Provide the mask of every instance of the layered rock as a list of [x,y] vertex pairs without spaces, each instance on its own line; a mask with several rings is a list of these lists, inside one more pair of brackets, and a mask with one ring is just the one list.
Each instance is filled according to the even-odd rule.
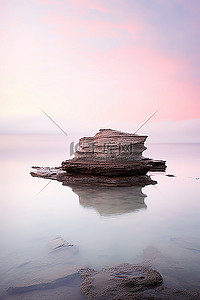
[[79,183],[90,184],[122,186],[133,185],[144,186],[150,184],[155,184],[156,182],[146,175],[148,171],[164,171],[166,167],[165,162],[166,161],[158,160],[157,161],[143,157],[142,154],[146,148],[144,144],[147,136],[140,136],[136,134],[126,133],[120,131],[109,129],[100,129],[98,133],[93,137],[85,137],[80,139],[78,149],[75,153],[73,159],[63,161],[60,168],[36,168],[37,172],[32,172],[31,175],[34,176],[58,180],[63,182],[63,184],[68,185]]
[[79,185],[85,185],[88,187],[92,186],[97,187],[102,186],[117,187],[126,186],[124,187],[131,186],[137,186],[144,187],[144,186],[157,183],[156,181],[151,179],[150,176],[145,175],[127,176],[105,176],[99,175],[101,176],[90,174],[80,174],[77,172],[73,173],[66,172],[61,169],[61,167],[54,168],[46,167],[39,167],[33,166],[34,172],[30,172],[31,176],[60,181],[64,185],[72,187]]
[[149,171],[151,167],[148,163],[148,161],[119,161],[111,160],[113,161],[105,160],[92,160],[89,162],[82,159],[72,159],[66,161],[62,163],[62,169],[68,172],[69,173],[88,174],[95,175],[112,176],[110,177],[117,176],[123,176],[144,175]]
[[110,129],[100,129],[98,133],[93,137],[85,137],[80,139],[78,149],[75,153],[73,159],[62,162],[62,169],[72,174],[86,174],[102,176],[141,176],[147,174],[148,171],[164,171],[166,167],[165,161],[156,161],[142,157],[142,153],[146,148],[144,145],[147,136],[141,136],[134,134],[126,133]]
[[126,160],[130,161],[135,160],[140,160],[142,157],[142,152],[147,149],[144,145],[145,139],[146,141],[147,136],[140,136],[136,134],[125,133],[120,131],[109,129],[100,129],[98,133],[93,137],[84,137],[79,140],[79,147],[75,154],[75,158],[79,159],[90,160],[101,160],[99,159],[108,160]]

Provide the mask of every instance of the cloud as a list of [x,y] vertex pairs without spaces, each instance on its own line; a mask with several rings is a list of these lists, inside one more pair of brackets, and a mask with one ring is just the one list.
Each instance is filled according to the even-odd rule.
[[33,0],[34,2],[40,5],[56,5],[58,2],[55,0]]
[[[164,3],[160,5],[155,1],[148,2],[138,1],[96,1],[49,1],[35,0],[19,6],[10,7],[1,19],[2,41],[0,50],[1,54],[1,115],[27,114],[32,115],[32,107],[37,106],[47,107],[48,112],[79,122],[94,122],[141,121],[153,113],[157,108],[161,107],[160,113],[156,116],[156,120],[175,120],[199,118],[199,45],[195,37],[198,27],[196,22],[192,28],[191,15],[185,14],[182,5],[180,10],[175,6],[171,7]],[[180,31],[182,24],[188,24],[187,31]],[[191,14],[196,8],[192,7],[187,13]],[[25,17],[20,24],[18,23],[24,15]],[[189,54],[186,56],[187,48]],[[188,41],[192,42],[184,45]]]
[[[83,70],[87,68],[87,72],[92,72],[96,81],[93,88],[98,90],[99,83],[104,81],[104,85],[105,93],[110,100],[111,107],[115,97],[119,102],[123,97],[123,92],[126,100],[123,100],[123,105],[119,104],[120,111],[124,112],[124,104],[127,103],[131,109],[136,110],[141,113],[145,106],[148,111],[150,107],[165,106],[162,118],[175,118],[179,119],[184,118],[199,117],[199,102],[198,100],[199,88],[192,75],[195,70],[196,66],[183,56],[174,55],[158,45],[158,41],[162,42],[167,36],[161,37],[163,23],[161,19],[156,29],[155,24],[149,22],[152,21],[152,15],[144,15],[149,17],[146,19],[142,18],[141,14],[145,9],[138,6],[140,13],[139,17],[132,17],[125,10],[122,18],[117,14],[116,18],[109,10],[109,21],[99,16],[91,16],[87,18],[75,11],[73,15],[66,17],[61,12],[57,15],[53,15],[46,17],[45,21],[53,27],[55,33],[62,34],[65,41],[69,40],[75,55],[81,55],[83,60],[79,61],[80,66]],[[78,1],[76,5],[82,7],[84,1]],[[170,32],[176,32],[176,28],[170,27]],[[108,92],[108,87],[109,83],[113,93]],[[84,82],[89,89],[91,82]],[[169,10],[167,17],[173,7],[169,5]],[[130,117],[130,112],[127,111],[125,115]],[[162,2],[163,7],[167,5],[164,0]],[[176,15],[176,11],[173,11],[173,19]],[[178,0],[175,5],[181,4]],[[159,13],[155,12],[154,17]],[[90,7],[86,5],[86,10]],[[171,45],[172,50],[175,45]],[[109,43],[110,47],[106,48]],[[161,11],[161,15],[165,12]],[[184,17],[181,22],[186,19]],[[119,117],[117,113],[115,117]]]
[[102,13],[108,13],[108,11],[109,11],[107,6],[106,5],[102,5],[102,1],[95,0],[97,1],[91,0],[70,0],[72,4],[76,6],[76,7],[82,11],[85,10],[89,9],[90,10],[96,10]]
[[131,22],[114,22],[97,19],[93,20],[82,18],[76,15],[70,16],[70,15],[66,18],[63,14],[55,13],[49,13],[43,20],[43,22],[48,24],[52,26],[53,33],[61,34],[67,38],[72,38],[78,40],[85,38],[96,39],[107,38],[111,39],[114,38],[118,39],[118,43],[123,43],[124,35],[128,35],[132,38],[137,39],[139,38],[139,34],[142,29],[142,25],[137,23]]

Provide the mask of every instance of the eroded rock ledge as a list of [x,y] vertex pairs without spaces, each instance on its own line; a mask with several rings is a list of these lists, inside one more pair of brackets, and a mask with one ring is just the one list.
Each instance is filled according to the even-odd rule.
[[124,160],[126,161],[120,160],[99,160],[97,159],[90,161],[76,158],[62,162],[62,170],[69,172],[67,173],[82,174],[88,174],[104,176],[112,177],[115,176],[135,176],[146,175],[148,171],[157,171],[165,169],[162,161],[154,161],[149,159],[145,159],[132,161]]
[[97,186],[139,186],[144,187],[144,186],[157,183],[156,181],[151,179],[150,176],[145,175],[125,176],[101,176],[89,174],[70,173],[63,171],[61,167],[56,168],[44,167],[39,167],[33,166],[34,171],[30,173],[32,177],[36,177],[48,179],[60,181],[64,185],[69,186],[73,188],[78,184],[78,185]]

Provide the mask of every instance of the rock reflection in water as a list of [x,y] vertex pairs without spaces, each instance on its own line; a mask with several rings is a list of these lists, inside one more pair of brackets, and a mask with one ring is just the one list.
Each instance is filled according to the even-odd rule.
[[113,187],[98,186],[84,185],[79,186],[75,186],[71,187],[73,191],[79,196],[79,201],[82,206],[88,208],[93,208],[98,211],[100,215],[104,215],[106,216],[111,215],[122,214],[148,208],[144,202],[144,198],[147,196],[142,192],[142,188],[138,186],[122,187],[117,186]]

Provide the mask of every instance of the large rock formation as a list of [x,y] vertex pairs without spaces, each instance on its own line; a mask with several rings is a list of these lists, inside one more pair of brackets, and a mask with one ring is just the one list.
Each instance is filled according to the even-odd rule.
[[105,185],[124,185],[122,186],[133,185],[144,186],[148,184],[155,184],[156,182],[146,175],[148,171],[164,171],[166,167],[165,162],[160,160],[157,161],[143,157],[142,154],[146,148],[144,145],[147,136],[141,136],[134,134],[126,133],[110,129],[100,129],[98,133],[93,137],[85,137],[80,139],[78,149],[75,153],[74,158],[62,162],[61,168],[37,168],[37,171],[30,174],[33,176],[55,179],[61,181],[66,185],[79,183]]
[[153,170],[159,171],[160,170],[165,170],[166,166],[164,161],[155,161],[142,157],[142,153],[146,148],[144,145],[147,136],[141,136],[134,134],[126,133],[110,129],[100,129],[98,133],[93,137],[85,137],[80,139],[78,149],[75,153],[73,159],[62,162],[62,168],[63,170],[73,174],[88,174],[102,176],[139,176],[147,174],[148,171]]

